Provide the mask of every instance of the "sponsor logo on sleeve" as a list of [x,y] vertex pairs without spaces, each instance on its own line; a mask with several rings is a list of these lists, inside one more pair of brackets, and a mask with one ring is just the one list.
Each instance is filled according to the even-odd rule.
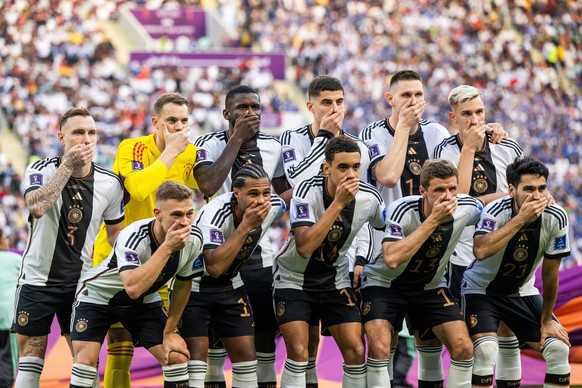
[[193,263],[192,269],[193,271],[199,269],[203,267],[203,253],[200,253]]
[[566,235],[564,235],[554,239],[554,250],[559,251],[557,250],[562,250],[566,249]]
[[30,175],[30,185],[42,185],[43,183],[43,175],[39,173],[35,173]]
[[296,207],[296,218],[299,219],[308,219],[309,217],[309,208],[308,204],[297,204]]
[[210,232],[210,241],[213,243],[221,244],[224,243],[224,238],[223,233],[221,230],[215,229],[211,229]]
[[291,149],[284,151],[283,155],[283,159],[284,163],[285,163],[297,160],[296,159],[295,150]]
[[133,171],[142,170],[144,169],[143,163],[142,163],[138,161],[132,161],[132,169]]
[[202,149],[197,149],[196,154],[196,162],[203,161],[207,160],[207,157],[206,150]]
[[481,229],[486,230],[491,232],[495,230],[496,222],[495,220],[488,218],[483,218],[481,224]]
[[373,144],[369,149],[370,149],[370,155],[372,159],[380,154],[379,148],[377,144]]
[[394,224],[390,224],[390,235],[396,237],[403,237],[403,233],[402,228],[398,225]]
[[133,252],[126,252],[125,255],[126,262],[135,264],[139,264],[140,262],[137,253]]

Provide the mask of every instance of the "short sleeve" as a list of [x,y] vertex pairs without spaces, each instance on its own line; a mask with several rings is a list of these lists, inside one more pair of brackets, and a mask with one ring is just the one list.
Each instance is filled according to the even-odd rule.
[[54,174],[55,168],[51,165],[46,165],[50,163],[50,160],[45,159],[33,163],[29,165],[25,171],[24,182],[24,193],[26,194],[39,188],[47,184]]

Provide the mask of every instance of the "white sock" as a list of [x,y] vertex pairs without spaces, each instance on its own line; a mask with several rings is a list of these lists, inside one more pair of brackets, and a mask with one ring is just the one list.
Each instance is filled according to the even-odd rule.
[[207,370],[205,378],[205,382],[225,382],[224,368],[225,360],[226,362],[227,353],[225,349],[209,349],[207,359]]
[[285,362],[284,370],[282,374],[281,383],[281,388],[305,388],[306,383],[305,376],[305,372],[308,362],[295,361],[288,359]]
[[444,379],[444,375],[442,365],[442,348],[441,344],[436,346],[417,346],[418,356],[418,373],[419,387],[421,386],[421,382],[428,383],[426,386],[442,385]]
[[36,357],[20,357],[19,359],[18,372],[16,378],[14,388],[40,388],[40,377],[43,369],[44,363],[44,359]]
[[388,368],[389,380],[392,381],[393,379],[393,362],[396,351],[396,348],[391,348],[391,352],[389,362]]
[[235,363],[232,364],[232,384],[233,388],[253,388],[258,386],[257,379],[257,360],[248,361]]
[[542,355],[546,362],[546,372],[543,388],[551,388],[569,386],[570,380],[570,367],[568,359],[569,351],[569,347],[563,342],[555,338],[551,337],[546,339],[543,348]]
[[473,385],[481,387],[493,387],[493,378],[495,363],[499,353],[498,339],[494,336],[484,336],[476,339],[474,342],[474,363],[472,377]]
[[365,363],[358,365],[348,365],[344,363],[343,366],[343,371],[342,387],[367,388],[366,373],[366,365]]
[[260,383],[276,383],[277,379],[275,363],[275,353],[270,353],[256,352],[257,360],[257,381]]
[[449,388],[471,388],[471,383],[473,363],[473,357],[469,360],[463,360],[459,361],[451,359],[451,362],[447,378],[446,387]]
[[390,384],[390,379],[388,371],[390,360],[384,359],[380,360],[371,358],[368,358],[367,363],[367,384],[369,388],[385,387],[389,388]]
[[310,357],[308,360],[305,377],[306,375],[306,384],[318,384],[318,380],[316,366],[316,357]]
[[207,368],[207,363],[203,361],[197,360],[189,360],[188,363],[189,385],[191,387],[200,388],[204,388],[204,379],[206,374]]
[[94,381],[97,374],[97,368],[90,366],[78,363],[74,363],[72,369],[71,375],[70,384],[76,387],[85,387],[89,388],[93,387]]
[[514,387],[516,383],[521,381],[521,360],[520,355],[519,342],[516,336],[511,336],[509,337],[498,337],[498,343],[499,347],[495,373],[495,379],[499,388],[505,388],[510,386],[507,383]]
[[162,370],[164,379],[164,381],[169,382],[182,382],[186,383],[189,381],[188,368],[188,363],[184,361],[184,363],[162,366]]

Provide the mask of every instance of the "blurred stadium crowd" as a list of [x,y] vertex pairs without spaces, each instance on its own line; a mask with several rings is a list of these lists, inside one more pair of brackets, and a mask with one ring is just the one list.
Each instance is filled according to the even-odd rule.
[[[574,256],[582,265],[582,166],[582,3],[575,0],[499,0],[495,1],[393,0],[342,1],[338,0],[245,0],[183,1],[143,0],[136,3],[148,6],[215,6],[225,23],[238,30],[239,45],[262,51],[281,51],[286,52],[289,80],[304,90],[314,76],[327,73],[338,77],[346,88],[347,111],[344,127],[355,135],[369,123],[390,114],[384,97],[389,76],[398,70],[410,68],[420,73],[424,80],[427,105],[425,117],[449,126],[447,95],[458,83],[474,85],[484,92],[488,122],[498,121],[522,146],[526,155],[531,155],[552,166],[550,188],[555,199],[569,211],[573,233],[572,245]],[[297,111],[294,103],[276,93],[268,76],[259,77],[251,65],[232,70],[217,68],[202,69],[150,68],[143,66],[126,66],[118,62],[115,49],[101,27],[101,21],[115,19],[120,6],[128,1],[99,0],[69,1],[30,0],[7,0],[0,4],[0,100],[4,116],[33,158],[58,154],[59,148],[56,135],[58,118],[68,106],[81,105],[89,107],[101,131],[98,162],[111,166],[120,139],[149,132],[150,108],[158,93],[174,91],[184,94],[192,101],[192,133],[196,136],[208,131],[222,129],[225,123],[208,112],[222,110],[224,91],[241,82],[259,89],[265,111]],[[0,194],[1,200],[0,225],[10,225],[13,246],[24,248],[26,232],[23,201],[18,191],[20,171],[9,170],[0,156]],[[189,42],[189,48],[203,48],[206,44],[202,42]],[[573,259],[565,265],[575,265]]]

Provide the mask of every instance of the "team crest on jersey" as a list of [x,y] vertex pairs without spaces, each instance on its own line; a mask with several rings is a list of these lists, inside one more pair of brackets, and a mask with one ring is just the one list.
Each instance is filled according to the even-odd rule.
[[467,323],[469,328],[473,328],[477,325],[478,321],[476,314],[473,314],[469,316],[468,321]]
[[83,218],[83,214],[82,210],[83,209],[76,205],[75,206],[71,206],[68,215],[67,219],[68,217],[69,222],[76,224],[80,222]]
[[87,330],[88,326],[88,320],[84,319],[79,319],[75,325],[75,331],[81,333]]
[[415,159],[416,160],[411,160],[409,164],[410,170],[414,175],[420,175],[422,167],[421,166],[419,161]]
[[203,161],[207,160],[207,157],[206,150],[202,149],[197,149],[196,154],[196,162]]
[[43,183],[43,175],[39,173],[35,173],[30,175],[30,185],[42,185]]
[[291,149],[290,150],[286,150],[283,154],[283,160],[285,163],[296,160],[295,150]]
[[366,315],[370,312],[371,308],[371,302],[366,302],[363,306],[362,310],[362,314],[365,315]]
[[390,235],[392,236],[399,237],[403,237],[403,232],[401,226],[394,224],[390,224]]
[[380,153],[379,148],[377,144],[374,144],[369,148],[370,152],[370,157],[373,158],[379,155]]
[[433,257],[437,256],[437,255],[439,252],[440,247],[431,247],[426,253],[426,257],[432,258]]
[[343,233],[343,229],[341,225],[332,225],[329,232],[328,231],[327,240],[330,242],[337,242],[341,237]]
[[142,170],[144,169],[143,163],[142,163],[138,161],[132,161],[132,169],[133,171]]
[[309,205],[307,204],[297,204],[296,207],[296,211],[297,213],[296,218],[299,219],[308,219],[309,217]]
[[137,253],[133,252],[126,252],[125,254],[125,258],[128,263],[139,264],[139,259]]
[[528,256],[528,252],[526,248],[521,247],[516,249],[513,256],[516,261],[520,262],[526,260]]
[[29,313],[25,311],[20,311],[18,314],[17,318],[17,322],[19,326],[26,326],[29,322]]
[[566,249],[566,235],[564,235],[554,239],[554,250],[561,250]]
[[280,317],[284,315],[285,311],[285,302],[278,302],[276,310],[276,315]]
[[492,219],[488,218],[483,218],[482,222],[481,223],[481,229],[487,230],[490,231],[494,231],[495,229],[496,221]]
[[488,188],[488,184],[486,179],[482,178],[479,178],[475,180],[473,184],[473,188],[475,192],[480,194],[486,192]]
[[210,241],[214,243],[220,244],[224,243],[224,238],[223,233],[221,230],[215,229],[211,229],[210,232]]

